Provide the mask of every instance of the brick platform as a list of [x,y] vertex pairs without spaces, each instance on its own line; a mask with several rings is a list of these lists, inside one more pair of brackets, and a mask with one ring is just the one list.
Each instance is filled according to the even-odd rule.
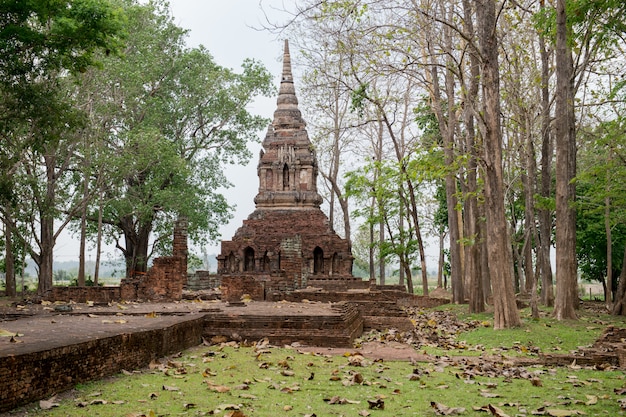
[[150,361],[200,344],[203,337],[224,336],[229,339],[256,341],[266,337],[274,344],[280,345],[298,342],[304,345],[330,347],[347,347],[362,333],[363,319],[355,306],[347,303],[331,304],[327,303],[255,302],[234,307],[227,303],[194,301],[175,303],[136,303],[115,305],[108,307],[89,307],[84,304],[74,304],[72,312],[60,314],[52,310],[44,310],[42,305],[33,305],[19,311],[0,311],[0,329],[20,335],[12,343],[10,337],[0,337],[0,413],[70,388],[78,383],[101,378],[119,372],[123,369],[130,370],[146,366]]

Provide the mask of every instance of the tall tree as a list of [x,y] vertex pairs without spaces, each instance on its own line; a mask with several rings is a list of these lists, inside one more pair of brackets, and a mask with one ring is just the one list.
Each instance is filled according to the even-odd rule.
[[21,236],[12,219],[34,221],[39,224],[39,230],[31,229],[37,245],[26,248],[39,267],[38,293],[42,294],[52,286],[52,253],[57,235],[68,221],[60,221],[60,229],[55,229],[54,222],[60,208],[57,191],[63,175],[68,166],[69,153],[61,157],[56,153],[60,150],[67,152],[72,146],[67,146],[71,131],[81,119],[68,103],[68,96],[62,93],[58,81],[69,72],[85,71],[95,63],[95,56],[98,51],[114,52],[119,45],[122,17],[119,10],[107,1],[76,0],[54,1],[35,0],[27,2],[4,1],[0,3],[0,94],[3,100],[2,125],[0,129],[1,144],[2,182],[16,186],[19,176],[26,181],[22,184],[33,192],[25,195],[27,203],[23,206],[6,206],[12,199],[11,188],[5,188],[3,198],[3,219],[6,226],[11,228],[12,235],[22,242],[31,241],[25,236]]
[[575,184],[573,180],[576,173],[576,145],[574,103],[573,64],[570,40],[570,28],[567,21],[566,0],[557,0],[556,11],[556,75],[557,79],[555,124],[556,132],[556,284],[556,296],[554,310],[555,317],[559,320],[576,318],[576,309],[578,305],[576,249],[576,221],[574,204],[575,196]]
[[[208,51],[202,47],[190,49],[184,47],[186,32],[174,24],[167,2],[155,1],[145,5],[128,0],[125,5],[134,34],[128,42],[123,59],[112,57],[103,60],[103,68],[97,77],[86,77],[82,85],[90,99],[95,97],[100,119],[94,122],[108,127],[94,170],[106,179],[101,219],[108,236],[122,253],[126,261],[127,275],[146,270],[152,253],[161,253],[166,248],[164,237],[169,240],[173,220],[184,215],[189,221],[190,237],[199,242],[216,237],[217,226],[228,219],[230,207],[217,189],[230,186],[222,171],[223,164],[247,160],[251,156],[247,146],[248,141],[257,140],[256,133],[267,121],[248,112],[247,107],[255,96],[273,92],[271,76],[260,64],[248,60],[243,62],[240,74],[216,64]],[[100,209],[94,200],[89,220],[95,223]]]
[[499,2],[488,0],[476,0],[477,20],[481,54],[481,80],[483,97],[484,131],[484,153],[483,158],[485,166],[485,202],[487,221],[487,247],[489,259],[489,267],[494,295],[494,329],[499,329],[520,326],[520,319],[513,289],[513,280],[511,274],[511,255],[504,206],[504,195],[502,165],[502,136],[500,122],[500,96],[499,85],[496,5],[501,6]]

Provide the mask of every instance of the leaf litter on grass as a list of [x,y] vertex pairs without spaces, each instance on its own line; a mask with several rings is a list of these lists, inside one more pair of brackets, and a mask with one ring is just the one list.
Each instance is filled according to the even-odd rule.
[[[113,378],[114,384],[88,383],[78,395],[83,398],[93,391],[101,392],[102,403],[98,405],[81,400],[86,408],[97,407],[97,415],[180,415],[275,416],[278,409],[287,416],[357,415],[361,416],[448,415],[480,412],[502,417],[518,415],[571,415],[605,413],[613,416],[626,406],[624,373],[611,367],[602,370],[576,365],[568,368],[552,369],[540,366],[522,367],[504,357],[477,357],[433,356],[428,363],[369,360],[357,349],[348,349],[342,356],[330,356],[299,350],[297,345],[280,348],[270,345],[266,339],[246,346],[233,342],[204,345],[174,356],[156,361],[139,373],[123,373]],[[367,334],[358,342],[362,343],[369,337],[380,341],[397,340],[412,344],[415,348],[427,346],[455,349],[465,345],[455,340],[464,332],[486,326],[485,320],[455,321],[448,312],[415,312],[415,330],[410,332],[390,331]],[[45,415],[86,415],[75,410],[81,399],[74,402],[63,400]],[[109,387],[120,384],[125,387],[114,389]]]

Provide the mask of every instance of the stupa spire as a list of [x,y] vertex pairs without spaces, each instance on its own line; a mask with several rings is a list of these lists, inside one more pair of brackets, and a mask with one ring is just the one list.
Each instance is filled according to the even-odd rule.
[[283,68],[277,103],[277,108],[274,113],[274,118],[273,125],[274,129],[289,128],[303,128],[306,124],[302,118],[301,112],[298,107],[298,100],[296,96],[293,79],[288,40],[285,40],[284,46],[283,63]]
[[288,41],[284,43],[283,68],[276,108],[273,121],[270,125],[263,143],[258,167],[259,185],[259,192],[255,198],[256,207],[267,209],[318,209],[323,200],[317,191],[317,178],[318,172],[316,156],[306,130],[306,124],[298,107],[298,102],[295,92]]

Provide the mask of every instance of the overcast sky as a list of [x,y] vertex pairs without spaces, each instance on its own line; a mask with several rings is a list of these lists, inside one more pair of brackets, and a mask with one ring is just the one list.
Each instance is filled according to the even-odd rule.
[[[182,27],[190,30],[188,46],[204,45],[212,54],[218,64],[237,70],[245,58],[252,58],[262,62],[274,76],[274,84],[278,86],[282,69],[283,40],[268,32],[260,29],[266,22],[266,15],[271,19],[280,19],[280,13],[276,10],[281,7],[282,1],[270,0],[202,0],[170,0],[173,15],[177,24]],[[223,191],[230,204],[236,205],[234,217],[227,225],[223,225],[220,230],[223,240],[229,240],[243,221],[254,209],[253,197],[258,193],[258,179],[256,169],[260,144],[251,144],[253,157],[246,167],[229,166],[225,172],[234,187]],[[257,100],[248,110],[265,117],[271,118],[276,107],[276,97]],[[208,248],[208,254],[219,252],[219,243]],[[259,139],[263,140],[265,129],[259,133]]]
[[[209,50],[219,65],[237,70],[245,58],[252,58],[261,62],[274,75],[275,85],[278,86],[282,64],[282,56],[283,40],[266,31],[259,30],[266,21],[264,10],[271,19],[279,21],[282,14],[276,10],[281,8],[282,0],[203,0],[169,0],[175,23],[181,27],[190,30],[187,44],[191,47],[202,44]],[[258,180],[256,168],[260,145],[252,144],[253,158],[246,167],[227,167],[226,173],[234,187],[223,191],[230,204],[236,205],[233,219],[219,229],[223,239],[229,240],[243,221],[254,209],[253,199],[258,190]],[[58,240],[55,249],[55,259],[62,261],[78,260],[78,245],[76,237],[70,237],[66,235]],[[271,118],[276,106],[276,97],[256,101],[248,110],[265,117]],[[219,243],[207,248],[209,254],[219,252]],[[120,256],[119,250],[109,249],[116,257]],[[258,139],[263,140],[265,131],[260,131]],[[95,259],[95,251],[90,249],[91,258]]]

